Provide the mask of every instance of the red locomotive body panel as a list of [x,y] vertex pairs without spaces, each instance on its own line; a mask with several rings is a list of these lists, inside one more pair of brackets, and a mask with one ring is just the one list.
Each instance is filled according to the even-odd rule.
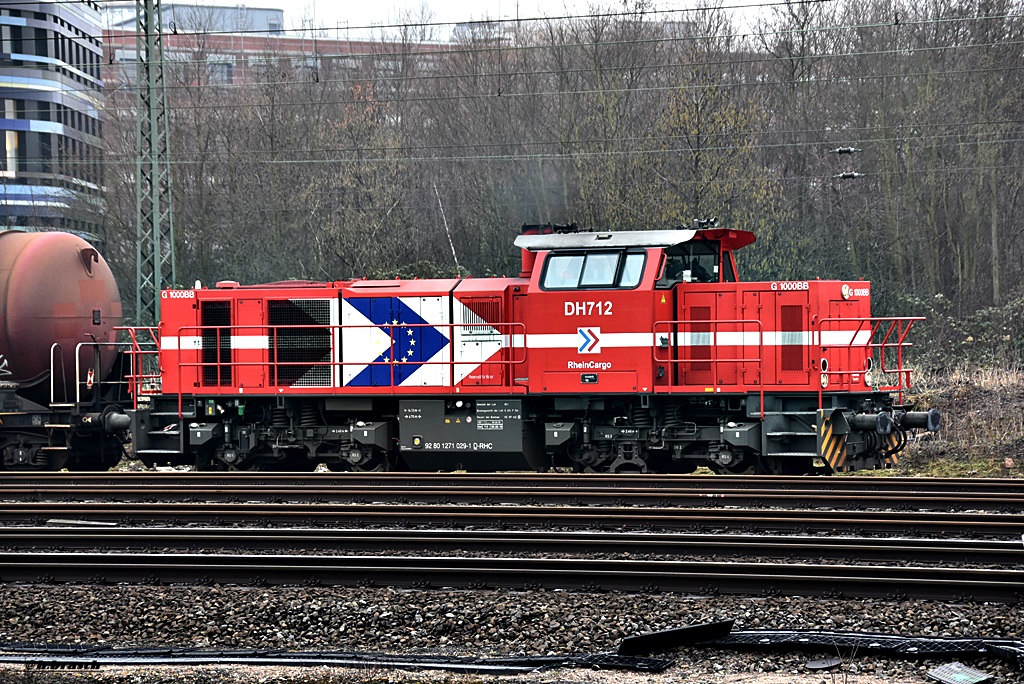
[[457,280],[363,281],[300,285],[281,283],[258,286],[164,292],[160,350],[164,392],[252,395],[257,394],[395,395],[436,393],[441,387],[453,392],[525,392],[513,388],[514,366],[524,362],[525,327],[504,317],[512,311],[514,290],[525,288],[525,280],[497,278]]
[[[685,284],[678,289],[677,319],[656,324],[656,339],[676,338],[674,356],[661,347],[654,352],[657,363],[672,366],[670,391],[699,392],[756,392],[764,388],[815,393],[822,388],[822,372],[831,391],[864,391],[871,350],[870,288],[867,282],[813,281],[788,281],[764,283]],[[832,373],[829,368],[841,368],[844,372]]]

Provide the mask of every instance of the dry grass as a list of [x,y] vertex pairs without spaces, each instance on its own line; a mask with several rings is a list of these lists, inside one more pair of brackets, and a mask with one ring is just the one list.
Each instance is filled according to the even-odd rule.
[[916,474],[934,476],[963,477],[1024,476],[1024,371],[1018,368],[990,368],[984,369],[957,367],[943,373],[921,374],[915,378],[915,388],[909,398],[920,409],[938,408],[943,416],[942,430],[937,434],[920,436],[911,442],[895,474]]

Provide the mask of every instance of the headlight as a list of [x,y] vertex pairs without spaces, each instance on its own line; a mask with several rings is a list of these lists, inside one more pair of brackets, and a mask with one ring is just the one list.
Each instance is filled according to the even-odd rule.
[[827,373],[821,373],[820,378],[820,384],[823,389],[828,387],[829,381]]

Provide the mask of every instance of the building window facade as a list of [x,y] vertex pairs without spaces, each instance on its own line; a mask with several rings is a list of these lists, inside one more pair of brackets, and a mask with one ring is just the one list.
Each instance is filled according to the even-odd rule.
[[45,230],[68,230],[92,239],[99,234],[103,203],[102,124],[100,116],[102,101],[100,8],[96,2],[85,0],[76,2],[40,3],[5,2],[0,9],[0,135],[6,143],[0,164],[0,229]]

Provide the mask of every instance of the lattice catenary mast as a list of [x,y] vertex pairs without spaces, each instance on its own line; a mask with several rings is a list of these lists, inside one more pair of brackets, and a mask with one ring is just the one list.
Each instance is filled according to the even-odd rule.
[[138,154],[136,164],[137,237],[136,283],[136,319],[139,324],[155,323],[160,320],[160,290],[176,281],[170,168],[167,96],[163,74],[162,21],[159,0],[136,0],[137,52],[137,136]]

